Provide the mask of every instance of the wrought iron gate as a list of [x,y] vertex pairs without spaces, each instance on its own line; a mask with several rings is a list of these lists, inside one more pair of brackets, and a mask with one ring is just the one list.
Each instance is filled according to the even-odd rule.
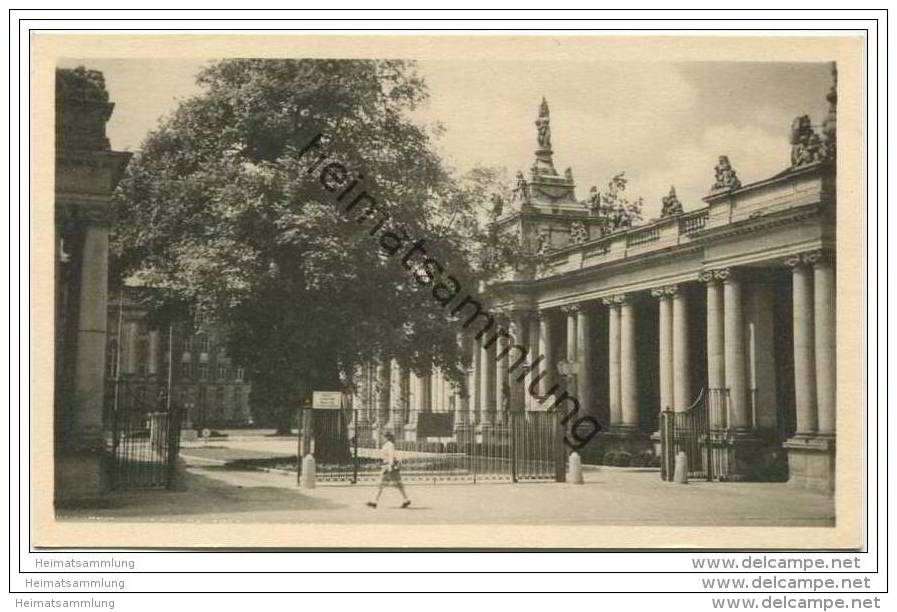
[[181,410],[174,402],[169,403],[164,395],[160,398],[151,398],[148,386],[121,380],[110,383],[110,393],[106,396],[112,425],[107,440],[111,456],[111,480],[113,488],[138,488],[171,487],[180,446]]
[[714,476],[714,466],[709,413],[703,388],[697,399],[686,411],[676,412],[666,409],[661,414],[661,476],[663,480],[672,481],[674,476],[675,458],[680,451],[686,454],[689,478],[712,480]]
[[381,447],[388,431],[393,434],[404,481],[457,481],[461,482],[504,481],[512,482],[562,480],[564,476],[564,451],[557,414],[546,412],[503,412],[486,415],[488,420],[479,423],[455,422],[455,413],[436,413],[405,410],[373,415],[361,410],[306,410],[301,422],[299,456],[304,453],[302,438],[315,458],[317,480],[325,482],[344,482],[353,483],[379,480],[381,471]]

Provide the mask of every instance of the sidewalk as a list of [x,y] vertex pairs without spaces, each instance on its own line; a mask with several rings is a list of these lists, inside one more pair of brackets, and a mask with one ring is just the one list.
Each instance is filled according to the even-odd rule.
[[400,496],[392,489],[385,490],[379,509],[373,510],[363,505],[374,493],[373,485],[322,485],[309,491],[297,488],[295,475],[254,471],[234,471],[199,459],[193,460],[186,455],[188,464],[183,491],[114,492],[110,508],[60,511],[59,518],[72,520],[255,523],[512,524],[697,526],[834,526],[833,498],[778,483],[708,483],[695,481],[687,485],[663,483],[654,469],[600,467],[585,471],[585,484],[548,483],[406,484],[413,505],[408,510],[399,510]]

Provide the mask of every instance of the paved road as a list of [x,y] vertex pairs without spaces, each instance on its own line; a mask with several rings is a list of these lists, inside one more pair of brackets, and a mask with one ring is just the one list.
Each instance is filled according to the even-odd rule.
[[[716,483],[694,482],[684,486],[661,482],[657,471],[632,468],[601,468],[585,471],[586,484],[545,483],[411,484],[407,487],[414,502],[409,510],[400,510],[398,492],[385,490],[382,506],[374,511],[363,504],[374,493],[371,485],[325,485],[309,491],[296,488],[295,476],[257,471],[233,471],[201,459],[191,460],[185,450],[188,464],[181,491],[115,493],[108,508],[97,510],[67,510],[59,517],[78,520],[249,523],[314,523],[455,524],[459,523],[508,524],[600,525],[833,526],[835,509],[830,497],[775,483]],[[256,444],[250,450],[260,453]]]

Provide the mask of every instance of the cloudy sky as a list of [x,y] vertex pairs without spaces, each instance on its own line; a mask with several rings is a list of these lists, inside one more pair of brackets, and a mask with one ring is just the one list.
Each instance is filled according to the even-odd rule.
[[[825,96],[831,84],[830,66],[819,63],[673,63],[485,61],[427,61],[418,64],[432,94],[429,104],[414,115],[422,123],[441,123],[446,130],[438,146],[448,163],[461,172],[475,165],[505,166],[511,175],[519,169],[526,171],[532,163],[536,139],[534,122],[542,95],[547,98],[551,111],[552,140],[558,172],[572,166],[579,199],[585,198],[591,185],[603,186],[614,174],[625,171],[630,180],[630,195],[645,197],[645,217],[657,216],[661,198],[674,184],[686,210],[702,207],[718,155],[727,154],[743,183],[763,179],[787,167],[790,152],[787,137],[792,118],[808,113],[815,125],[822,122],[827,110]],[[63,66],[85,65],[103,71],[116,108],[107,130],[114,149],[136,151],[145,135],[181,100],[199,92],[193,78],[205,61],[144,59],[110,60],[64,61]]]

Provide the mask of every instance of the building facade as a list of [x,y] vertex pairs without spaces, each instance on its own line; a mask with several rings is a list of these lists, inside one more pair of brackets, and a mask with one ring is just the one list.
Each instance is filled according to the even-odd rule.
[[115,105],[109,99],[102,73],[82,68],[56,71],[55,132],[55,310],[54,441],[55,501],[62,504],[89,501],[99,497],[108,487],[108,461],[104,433],[105,354],[107,322],[108,252],[109,218],[113,192],[128,164],[131,153],[112,151],[104,130]]
[[[176,324],[171,328],[154,326],[148,318],[140,295],[153,289],[126,286],[123,291],[113,296],[108,307],[106,361],[107,399],[107,415],[116,410],[132,413],[148,413],[167,410],[168,393],[172,401],[184,411],[182,422],[184,429],[240,427],[252,424],[250,405],[251,384],[246,380],[243,368],[234,363],[225,350],[225,336],[218,327],[206,321]],[[175,357],[173,364],[169,361],[172,349]]]
[[438,410],[455,412],[455,423],[477,423],[486,431],[508,410],[544,410],[563,390],[576,397],[583,413],[594,417],[603,429],[580,453],[600,463],[610,452],[639,456],[657,452],[661,414],[706,410],[709,430],[703,439],[721,459],[725,480],[786,478],[796,486],[833,491],[836,434],[835,303],[835,213],[836,83],[828,96],[830,111],[823,124],[815,129],[806,116],[796,118],[791,128],[791,165],[769,179],[742,185],[728,156],[720,155],[701,208],[685,212],[672,188],[659,219],[634,227],[600,207],[594,187],[588,201],[577,201],[572,170],[560,174],[554,167],[548,104],[543,100],[536,122],[537,146],[529,178],[519,172],[511,201],[496,220],[499,231],[521,237],[542,260],[542,266],[513,270],[488,286],[490,316],[512,346],[524,349],[534,367],[527,372],[491,331],[476,338],[458,336],[472,356],[463,382],[442,386],[440,373],[420,376],[387,362],[366,369],[354,401],[367,417],[414,440],[415,422],[400,415]]

